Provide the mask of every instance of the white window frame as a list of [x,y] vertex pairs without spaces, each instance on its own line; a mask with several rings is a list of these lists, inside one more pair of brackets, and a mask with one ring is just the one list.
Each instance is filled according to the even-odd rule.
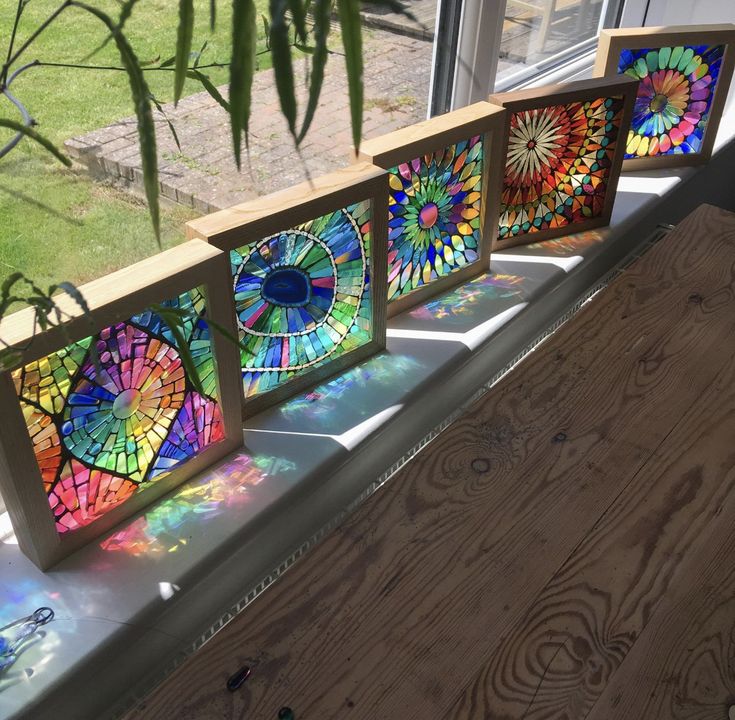
[[[464,0],[455,61],[455,71],[451,105],[452,110],[487,98],[490,93],[562,81],[585,76],[591,71],[597,42],[594,37],[567,50],[563,62],[556,58],[545,61],[507,78],[501,83],[496,83],[500,47],[507,0]],[[619,26],[643,26],[650,0],[625,0],[618,22]],[[608,12],[615,0],[604,0],[601,16],[610,24]]]

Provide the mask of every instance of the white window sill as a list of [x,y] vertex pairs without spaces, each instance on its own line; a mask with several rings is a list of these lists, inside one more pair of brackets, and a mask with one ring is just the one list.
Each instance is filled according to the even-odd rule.
[[245,430],[246,449],[121,526],[104,542],[90,545],[46,574],[37,570],[10,539],[0,543],[0,626],[45,604],[56,610],[56,620],[45,628],[45,636],[22,653],[17,663],[0,681],[0,718],[31,717],[35,720],[100,717],[117,702],[119,707],[189,648],[285,558],[339,514],[396,461],[509,362],[603,274],[621,260],[661,222],[675,223],[703,201],[735,208],[732,169],[735,165],[735,113],[731,103],[719,132],[715,158],[706,168],[628,174],[621,179],[610,229],[586,234],[587,245],[554,253],[534,247],[519,247],[492,255],[493,275],[454,292],[453,311],[433,302],[391,320],[387,352],[252,420]]

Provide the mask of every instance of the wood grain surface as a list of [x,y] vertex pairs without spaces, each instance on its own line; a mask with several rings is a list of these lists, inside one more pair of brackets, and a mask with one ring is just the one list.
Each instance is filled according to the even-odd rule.
[[[703,207],[621,276],[422,452],[344,523],[197,653],[129,715],[129,719],[272,719],[284,704],[293,708],[297,720],[351,719],[582,718],[594,707],[600,720],[622,696],[605,694],[605,685],[625,674],[626,657],[635,658],[640,639],[649,635],[673,588],[690,583],[683,563],[706,552],[718,513],[729,498],[733,423],[732,357],[735,346],[735,215]],[[247,663],[253,674],[238,692],[225,689],[227,678]],[[699,606],[717,605],[712,591],[698,599]],[[620,686],[631,693],[630,680]]]

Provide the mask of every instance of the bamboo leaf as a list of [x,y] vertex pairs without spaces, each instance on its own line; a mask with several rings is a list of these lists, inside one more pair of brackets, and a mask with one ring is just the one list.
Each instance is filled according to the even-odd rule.
[[306,14],[305,6],[302,4],[302,0],[287,0],[288,4],[288,8],[291,14],[297,35],[304,44],[307,42]]
[[205,394],[190,348],[184,337],[184,326],[185,318],[168,307],[160,305],[154,305],[151,309],[158,314],[170,330],[173,336],[185,370],[197,392],[203,395]]
[[256,57],[256,13],[254,0],[233,0],[232,33],[232,56],[230,66],[229,100],[234,153],[238,170],[241,166],[241,143],[244,130],[247,143],[251,105],[251,96]]
[[176,56],[172,56],[166,60],[161,63],[158,67],[160,68],[164,68],[173,66],[176,61]]
[[304,115],[300,132],[297,138],[297,144],[300,144],[308,132],[317,108],[323,82],[328,53],[327,41],[330,29],[330,20],[332,0],[315,0],[313,7],[313,19],[314,23],[313,30],[315,46],[312,60],[308,102]]
[[33,140],[53,155],[67,167],[71,167],[71,160],[65,155],[50,141],[32,128],[12,120],[0,118],[0,127],[4,127],[24,135]]
[[194,13],[193,0],[179,0],[179,21],[177,38],[175,72],[174,85],[174,104],[178,103],[182,93],[187,73],[193,35]]
[[271,25],[270,30],[270,49],[277,91],[282,112],[287,121],[291,134],[296,137],[295,127],[297,110],[289,34],[288,26],[285,15],[287,7],[287,0],[270,0]]
[[362,38],[359,8],[359,0],[337,0],[345,57],[348,82],[353,142],[356,153],[359,149],[362,133],[363,109],[363,99],[364,95],[363,80]]
[[200,50],[195,54],[193,68],[195,69],[197,68],[206,49],[209,41],[205,40]]
[[214,32],[216,25],[216,0],[210,0],[210,32]]
[[165,112],[160,102],[151,94],[150,98],[156,108],[163,117],[167,124],[180,153],[181,151],[181,145],[174,125]]
[[155,130],[150,99],[150,92],[137,58],[127,39],[107,14],[98,9],[77,0],[73,0],[70,4],[90,12],[108,27],[115,39],[122,62],[128,74],[136,115],[145,191],[154,230],[159,247],[161,246],[160,227],[159,187]]
[[188,76],[199,81],[205,89],[215,101],[229,113],[231,112],[230,104],[225,100],[217,88],[211,81],[209,77],[200,71],[194,70],[189,70]]

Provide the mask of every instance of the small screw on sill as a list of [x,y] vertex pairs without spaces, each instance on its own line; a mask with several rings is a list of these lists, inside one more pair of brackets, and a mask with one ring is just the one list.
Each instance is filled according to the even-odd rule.
[[244,666],[237,672],[230,677],[227,682],[227,689],[231,692],[237,691],[245,682],[251,674],[251,670],[249,666]]

